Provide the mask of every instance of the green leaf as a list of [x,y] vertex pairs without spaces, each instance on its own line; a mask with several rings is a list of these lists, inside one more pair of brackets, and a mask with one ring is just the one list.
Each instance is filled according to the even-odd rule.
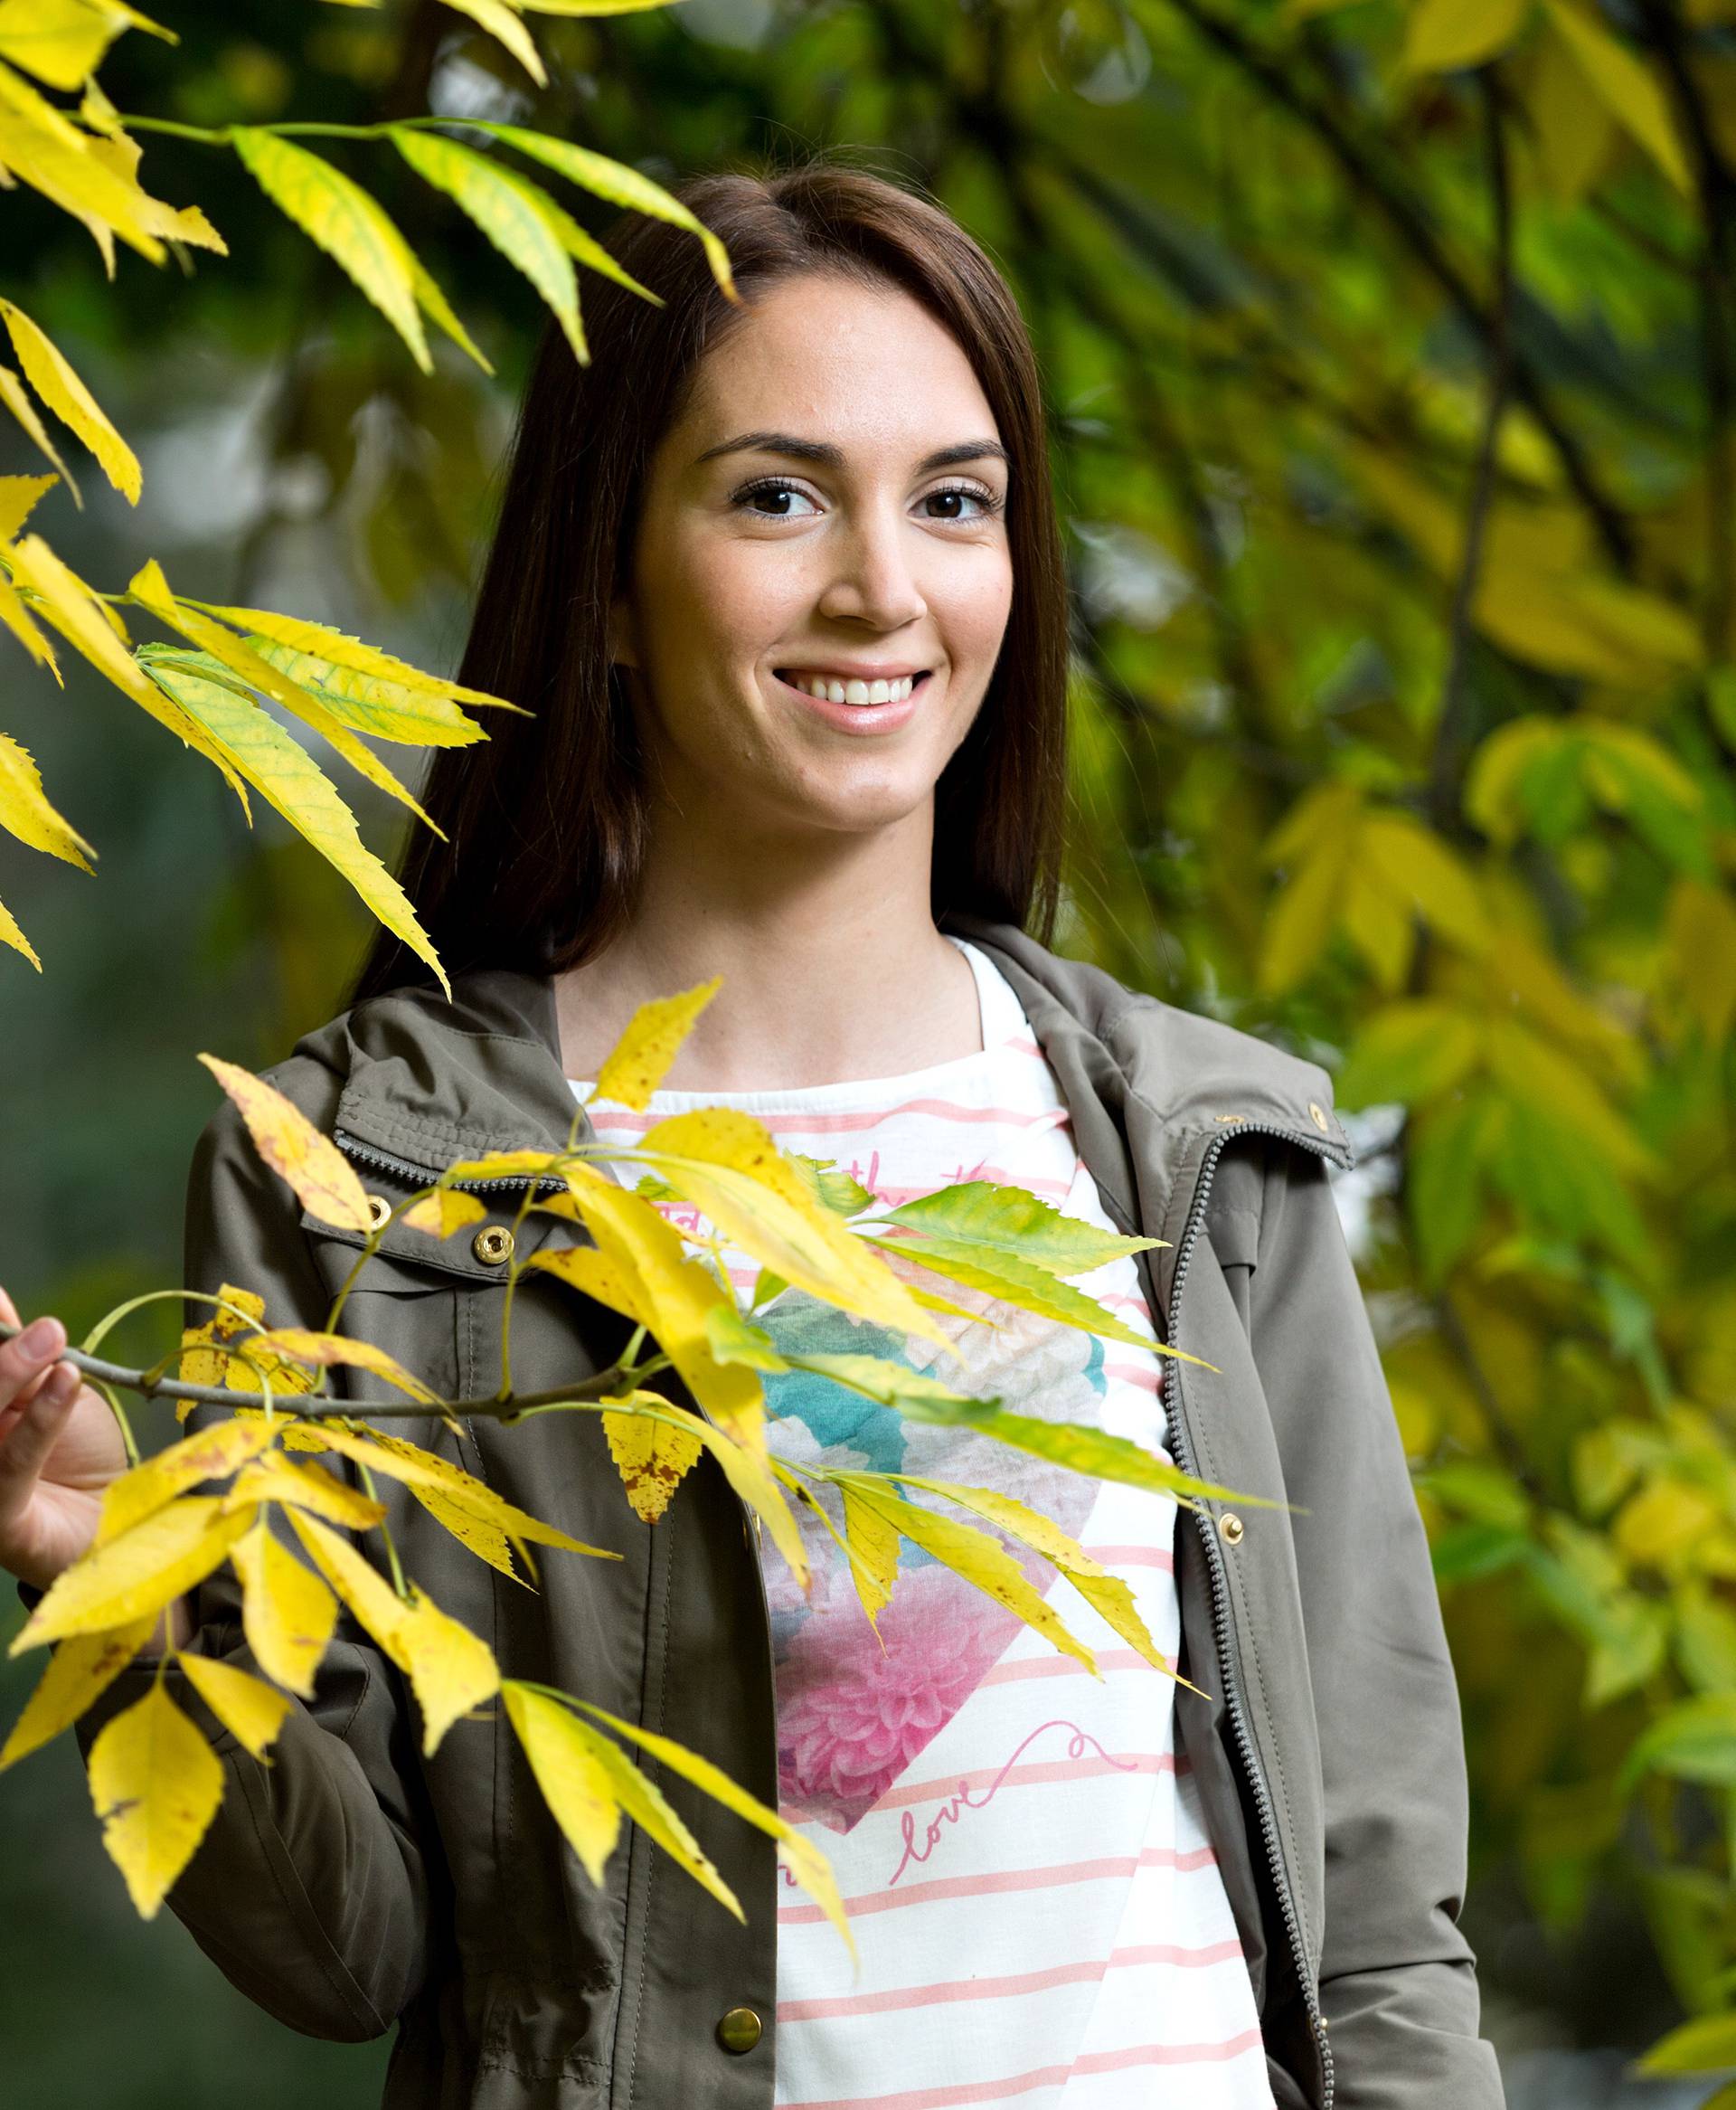
[[1061,1278],[1090,1272],[1114,1259],[1165,1244],[1166,1241],[1146,1236],[1122,1236],[1067,1216],[1049,1203],[1017,1187],[986,1181],[972,1181],[948,1187],[905,1204],[873,1220],[874,1228],[892,1225],[921,1235],[922,1244],[909,1248],[919,1259],[931,1239],[955,1251],[967,1245],[1005,1256]]

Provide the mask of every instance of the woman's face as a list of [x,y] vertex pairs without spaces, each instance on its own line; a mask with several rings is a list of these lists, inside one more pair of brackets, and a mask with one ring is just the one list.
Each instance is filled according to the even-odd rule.
[[928,815],[937,778],[967,731],[988,686],[1008,620],[1013,582],[1005,515],[1009,471],[986,396],[958,344],[910,296],[812,272],[763,292],[699,369],[688,405],[649,463],[627,593],[611,608],[611,657],[627,665],[657,803],[687,820],[727,815],[733,829],[864,833]]

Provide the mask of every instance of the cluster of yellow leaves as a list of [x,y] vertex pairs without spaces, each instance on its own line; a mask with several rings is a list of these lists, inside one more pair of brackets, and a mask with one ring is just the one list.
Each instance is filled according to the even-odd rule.
[[[509,701],[437,677],[329,627],[263,610],[217,607],[176,597],[155,560],[139,569],[124,597],[100,592],[78,576],[25,521],[56,476],[0,478],[0,622],[58,682],[63,677],[48,630],[56,631],[123,694],[222,773],[251,825],[250,785],[350,883],[377,918],[448,983],[437,954],[396,879],[362,841],[354,815],[327,774],[262,704],[273,701],[320,735],[360,775],[434,826],[413,797],[358,734],[425,747],[465,744],[487,736],[462,703],[518,710]],[[173,209],[139,185],[140,148],[96,80],[95,70],[118,35],[133,27],[176,43],[175,34],[117,0],[6,0],[0,7],[0,191],[26,184],[89,228],[113,278],[117,236],[155,265],[195,245],[226,255],[224,241],[195,205]],[[580,361],[587,360],[575,267],[580,263],[660,305],[544,188],[498,157],[508,148],[595,196],[682,226],[700,241],[724,296],[738,299],[723,244],[664,188],[633,168],[568,141],[508,124],[477,122],[489,153],[409,118],[386,129],[402,162],[455,203],[550,303]],[[398,332],[424,373],[433,368],[422,320],[426,313],[486,372],[493,372],[436,281],[372,194],[326,159],[269,128],[233,125],[203,136],[232,150],[276,206],[340,265]],[[139,462],[72,364],[21,307],[0,298],[0,314],[23,374],[0,361],[0,403],[83,503],[37,402],[74,432],[131,504],[141,496]],[[50,801],[33,761],[17,743],[0,735],[0,825],[30,846],[90,871],[97,853]],[[522,16],[529,0],[448,0],[514,53],[540,83],[546,77]],[[667,4],[665,0],[535,0],[540,14],[609,14]],[[182,640],[135,647],[114,602],[127,598]],[[17,920],[0,904],[0,941],[42,965]],[[82,96],[75,109],[60,106],[33,84]]]
[[[92,1547],[49,1589],[12,1646],[58,1645],[0,1755],[3,1769],[73,1724],[147,1644],[169,1606],[228,1563],[255,1671],[167,1644],[146,1693],[105,1724],[91,1746],[89,1777],[107,1842],[142,1914],[153,1915],[209,1828],[222,1799],[225,1769],[163,1676],[171,1655],[221,1728],[262,1764],[305,1698],[344,1612],[408,1680],[431,1759],[454,1725],[498,1698],[561,1829],[596,1879],[628,1816],[734,1914],[741,1907],[687,1827],[615,1739],[634,1743],[777,1840],[789,1869],[851,1939],[828,1863],[801,1835],[699,1755],[563,1694],[504,1678],[490,1648],[401,1575],[388,1535],[389,1579],[354,1542],[388,1524],[376,1483],[393,1481],[476,1556],[519,1581],[534,1546],[617,1559],[516,1507],[453,1462],[311,1396],[334,1365],[363,1368],[451,1423],[453,1406],[375,1346],[330,1330],[268,1326],[258,1293],[224,1282],[211,1318],[182,1336],[183,1382],[260,1395],[126,1473],[108,1490]],[[684,1474],[709,1454],[806,1587],[809,1564],[792,1495],[833,1534],[872,1623],[892,1596],[900,1540],[906,1538],[1092,1670],[1096,1663],[1002,1541],[1035,1552],[1148,1661],[1174,1675],[1140,1620],[1130,1590],[1048,1519],[997,1491],[894,1474],[791,1469],[766,1445],[763,1375],[801,1368],[929,1422],[958,1423],[1071,1466],[1186,1498],[1230,1491],[1184,1477],[1156,1454],[1098,1430],[1027,1419],[883,1358],[784,1355],[653,1203],[585,1160],[585,1150],[516,1151],[453,1165],[401,1214],[419,1228],[444,1236],[476,1218],[476,1203],[451,1181],[520,1175],[591,1243],[532,1253],[527,1262],[632,1319],[654,1344],[617,1396],[594,1403],[633,1512],[649,1525],[661,1518]],[[887,1253],[1037,1313],[1119,1337],[1118,1322],[1065,1279],[1157,1242],[1101,1233],[1020,1190],[972,1182],[851,1225],[872,1197],[781,1153],[758,1122],[708,1109],[656,1125],[631,1156],[775,1274],[846,1310],[947,1346]],[[244,1068],[204,1055],[262,1157],[318,1219],[380,1240],[354,1168],[288,1099]],[[643,1007],[602,1068],[598,1090],[642,1109],[716,985]],[[699,1412],[639,1381],[673,1367]],[[354,1481],[313,1460],[308,1452],[344,1461]]]

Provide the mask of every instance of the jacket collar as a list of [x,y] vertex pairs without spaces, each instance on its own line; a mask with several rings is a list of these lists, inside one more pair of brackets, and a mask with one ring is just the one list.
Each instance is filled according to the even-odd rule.
[[[1347,1169],[1355,1156],[1333,1105],[1330,1076],[1320,1065],[1221,1022],[1129,990],[1105,971],[1056,954],[1014,925],[954,913],[943,926],[984,949],[1016,990],[1072,1113],[1079,1149],[1114,1213],[1130,1228],[1155,1194],[1165,1196],[1212,1140],[1237,1128],[1279,1132]],[[432,1172],[457,1159],[513,1149],[558,1149],[591,1134],[561,1067],[554,980],[549,973],[491,967],[455,975],[450,1004],[431,981],[365,1000],[297,1042],[294,1052],[322,1062],[344,1080],[335,1123],[338,1134]],[[1135,1175],[1128,1139],[1146,1159]]]

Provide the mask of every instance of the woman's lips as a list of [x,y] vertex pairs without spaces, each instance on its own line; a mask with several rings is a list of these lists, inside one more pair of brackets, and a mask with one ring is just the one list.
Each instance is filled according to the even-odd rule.
[[773,676],[780,691],[802,706],[844,732],[861,734],[892,732],[902,726],[913,714],[929,676],[926,671],[914,678],[910,694],[901,700],[876,705],[853,705],[819,698],[783,678],[781,675]]

